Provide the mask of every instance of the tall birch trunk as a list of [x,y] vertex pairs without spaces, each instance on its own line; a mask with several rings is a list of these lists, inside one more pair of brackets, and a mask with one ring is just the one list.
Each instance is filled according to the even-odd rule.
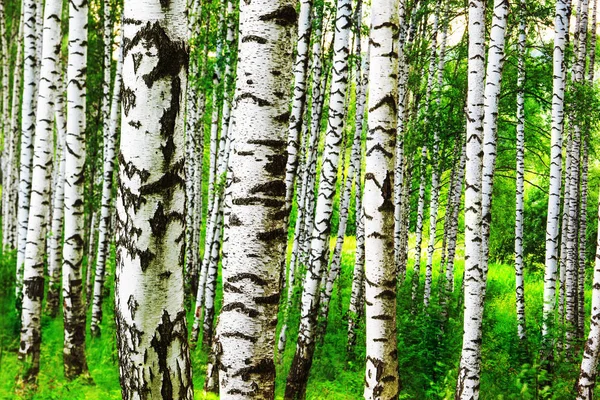
[[[296,179],[298,162],[298,145],[303,123],[303,116],[306,100],[306,83],[307,69],[309,58],[309,48],[311,35],[312,21],[311,22],[313,0],[300,0],[300,12],[298,18],[298,39],[296,49],[296,56],[293,69],[294,79],[294,84],[291,113],[289,122],[288,141],[287,151],[288,155],[286,167],[286,206],[291,210],[294,188],[294,183]],[[321,39],[317,36],[316,41]]]
[[465,258],[464,325],[462,351],[456,391],[456,399],[479,399],[481,358],[480,353],[482,336],[481,331],[485,285],[485,280],[480,243],[482,239],[482,223],[481,194],[482,182],[484,98],[485,21],[484,17],[485,2],[478,0],[469,2],[468,21],[468,78],[466,140],[466,164],[465,221]]
[[373,3],[372,28],[370,38],[370,70],[369,79],[370,85],[367,147],[366,152],[364,197],[366,266],[365,275],[366,329],[366,354],[365,399],[397,398],[399,390],[396,320],[396,270],[394,262],[394,218],[393,190],[395,147],[397,120],[397,84],[398,60],[394,55],[394,51],[397,47],[395,40],[398,34],[398,0],[377,0]]
[[303,286],[300,327],[296,351],[287,380],[285,399],[296,399],[304,397],[315,346],[315,330],[317,320],[320,282],[328,259],[333,200],[335,193],[345,115],[345,105],[347,84],[350,28],[352,24],[352,9],[350,0],[338,0],[335,21],[335,34],[333,44],[333,65],[329,103],[329,113],[325,141],[313,227],[311,237],[309,261]]
[[560,199],[562,167],[562,147],[564,126],[565,66],[564,54],[568,31],[569,0],[557,0],[555,12],[555,29],[553,53],[553,85],[551,139],[550,172],[549,194],[545,245],[546,243],[545,259],[543,319],[542,332],[544,349],[548,358],[552,349],[552,340],[550,336],[552,328],[554,315],[556,284],[556,277],[558,257],[560,206]]
[[65,160],[66,121],[64,113],[64,84],[62,76],[56,80],[57,86],[55,101],[54,112],[57,134],[57,139],[55,169],[56,174],[55,178],[52,205],[52,218],[49,250],[48,271],[49,279],[46,306],[47,312],[50,316],[54,317],[58,314],[60,291],[62,284],[61,280],[62,262],[62,248],[64,213]]
[[177,0],[166,3],[155,0],[134,1],[126,0],[124,7],[124,30],[121,141],[119,158],[119,186],[116,206],[117,218],[116,306],[117,340],[120,365],[120,377],[123,399],[166,397],[182,399],[193,399],[190,354],[187,339],[187,328],[184,298],[185,179],[184,174],[184,101],[186,93],[188,55],[186,20],[186,1]]
[[104,166],[103,171],[102,194],[99,226],[98,249],[95,272],[91,326],[91,334],[97,336],[101,334],[99,325],[102,320],[102,312],[103,294],[106,269],[106,263],[109,251],[111,239],[109,233],[112,211],[112,199],[113,173],[115,162],[115,157],[117,137],[117,129],[121,105],[121,94],[123,51],[121,43],[119,50],[111,103],[110,118],[108,129],[104,134],[103,161]]
[[489,252],[489,241],[492,218],[492,203],[493,185],[497,153],[497,132],[498,106],[502,80],[502,73],[505,56],[504,50],[507,20],[509,5],[508,0],[495,0],[490,35],[490,42],[487,59],[486,80],[484,98],[483,153],[482,187],[482,240],[481,244],[482,258],[482,267],[484,271],[484,296],[485,294],[485,281],[487,276]]
[[39,90],[36,114],[36,126],[33,160],[32,186],[24,265],[23,296],[23,305],[21,317],[21,334],[19,352],[19,358],[28,362],[30,378],[36,379],[39,370],[41,335],[41,322],[42,302],[44,294],[44,273],[45,239],[48,222],[46,218],[49,210],[51,178],[50,169],[53,151],[53,124],[54,98],[56,94],[56,81],[61,77],[57,67],[61,38],[60,31],[62,8],[62,0],[48,0],[45,7],[42,64],[40,70]]
[[[318,18],[314,33],[312,48],[312,91],[310,137],[308,138],[306,159],[302,173],[302,178],[294,235],[288,273],[286,277],[286,300],[283,318],[283,323],[278,340],[278,354],[280,362],[286,347],[289,315],[292,304],[292,299],[297,265],[301,263],[302,249],[306,240],[305,235],[305,225],[313,205],[309,200],[314,192],[314,185],[309,184],[313,164],[316,163],[316,153],[320,136],[320,124],[323,99],[326,86],[326,76],[322,76],[323,70],[322,18]],[[321,11],[322,7],[312,12]],[[308,128],[305,122],[304,127]]]
[[221,350],[219,378],[221,399],[274,398],[275,370],[274,356],[276,319],[280,295],[281,269],[284,265],[287,236],[285,217],[285,190],[286,129],[289,121],[289,98],[280,94],[287,93],[291,68],[292,43],[297,15],[293,2],[285,0],[261,0],[248,3],[240,2],[240,33],[235,106],[230,134],[234,134],[229,166],[225,211],[223,250],[223,304],[217,329],[218,346]]
[[31,191],[31,182],[35,124],[35,118],[34,99],[36,95],[36,74],[37,64],[36,35],[36,0],[23,0],[23,43],[24,47],[23,88],[23,93],[21,101],[21,120],[19,176],[18,181],[18,206],[17,219],[18,223],[17,236],[17,259],[16,292],[17,303],[19,306],[22,298],[23,278],[23,272],[27,234],[27,229]]
[[[590,330],[584,350],[577,387],[578,395],[577,400],[592,400],[594,397],[594,392],[597,372],[598,356],[600,352],[600,228],[598,233],[593,282],[590,324]],[[600,215],[599,213],[598,226],[600,227]]]
[[526,339],[525,320],[525,292],[523,270],[523,234],[524,228],[523,224],[524,216],[524,177],[525,167],[524,163],[525,133],[524,105],[525,95],[524,87],[525,75],[525,67],[524,63],[526,43],[525,0],[520,0],[519,21],[518,52],[517,106],[516,151],[516,206],[515,229],[515,277],[516,289],[515,287],[518,336],[522,342]]
[[86,103],[87,35],[88,9],[87,0],[69,2],[69,35],[67,81],[67,121],[65,166],[64,215],[63,277],[64,339],[63,358],[66,377],[70,379],[87,372],[87,364],[85,354],[85,331],[86,313],[82,283],[82,266],[84,247],[84,201],[85,139]]

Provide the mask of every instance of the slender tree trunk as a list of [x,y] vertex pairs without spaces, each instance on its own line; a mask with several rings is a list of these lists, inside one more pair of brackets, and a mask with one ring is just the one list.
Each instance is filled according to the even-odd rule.
[[524,102],[525,93],[524,89],[525,71],[525,67],[524,63],[526,43],[525,1],[526,0],[520,0],[519,21],[518,54],[517,106],[516,169],[516,206],[515,229],[515,267],[516,297],[516,306],[518,333],[519,338],[523,343],[526,337],[525,314],[525,301],[523,267],[523,232],[524,228],[523,224],[524,216],[524,174],[525,170],[524,159],[525,135]]
[[185,199],[184,156],[184,100],[186,93],[188,55],[185,0],[178,0],[167,3],[155,0],[133,1],[126,0],[124,7],[124,29],[121,142],[119,158],[119,185],[117,203],[117,258],[115,299],[116,305],[117,339],[120,364],[120,376],[123,399],[167,397],[181,399],[193,399],[193,393],[183,286],[184,276]]
[[370,38],[370,85],[367,148],[366,153],[364,198],[365,230],[365,245],[366,263],[369,267],[365,269],[366,333],[366,356],[365,399],[397,398],[399,390],[396,320],[396,270],[394,262],[394,222],[393,185],[395,146],[397,122],[397,83],[398,59],[393,56],[397,44],[394,40],[398,34],[398,0],[375,0],[373,4],[372,27]]
[[[600,228],[599,230],[596,253],[592,295],[592,299],[590,325],[590,330],[584,350],[577,387],[578,393],[577,399],[584,399],[589,400],[593,399],[597,371],[598,357],[600,350]],[[598,226],[600,227],[600,215],[599,213]]]
[[569,0],[556,0],[555,31],[553,53],[553,86],[552,109],[551,146],[551,156],[549,194],[546,231],[546,240],[544,290],[543,321],[542,332],[545,357],[550,357],[552,350],[552,341],[551,334],[554,315],[556,284],[556,276],[558,257],[561,179],[562,157],[562,148],[564,125],[565,65],[564,54],[568,31]]
[[115,157],[117,137],[117,129],[121,104],[121,93],[120,89],[122,81],[123,50],[121,45],[119,49],[119,54],[116,69],[112,99],[111,104],[110,121],[108,128],[104,135],[104,149],[103,147],[104,163],[101,208],[100,214],[98,244],[98,254],[96,260],[91,327],[91,334],[98,337],[101,333],[99,324],[102,322],[102,309],[104,285],[106,270],[106,263],[111,240],[109,233],[112,210],[112,195],[113,173],[115,162]]
[[345,105],[347,84],[350,28],[352,24],[352,9],[350,0],[338,0],[335,26],[333,66],[329,104],[329,112],[319,187],[310,247],[310,257],[304,282],[304,289],[302,295],[301,318],[296,352],[288,376],[285,395],[286,399],[304,399],[306,387],[315,347],[315,330],[317,320],[320,282],[326,265],[329,251],[329,240],[333,207],[333,199],[335,194],[345,114]]
[[[329,305],[335,281],[340,273],[342,256],[342,250],[344,242],[347,224],[351,192],[355,174],[362,162],[361,156],[363,119],[366,102],[366,91],[368,84],[369,64],[364,65],[367,67],[362,75],[360,62],[357,62],[356,74],[357,80],[355,122],[355,129],[349,165],[346,173],[344,189],[340,201],[338,225],[338,232],[334,250],[325,286],[322,288],[321,295],[319,302],[320,306],[320,318],[321,322],[319,335],[322,339],[326,332]],[[356,42],[355,55],[361,56],[361,51],[360,40],[361,42],[360,30],[362,18],[362,2],[357,2],[356,19],[358,21],[355,38]],[[369,57],[369,49],[365,57]]]
[[[314,184],[311,184],[311,172],[316,161],[316,155],[320,134],[320,125],[322,109],[326,87],[326,76],[323,72],[322,18],[318,17],[316,23],[312,47],[312,93],[310,135],[307,146],[306,160],[304,164],[300,193],[298,202],[293,243],[286,283],[286,300],[283,318],[283,323],[278,340],[278,355],[281,362],[286,344],[290,309],[293,305],[292,300],[297,265],[301,263],[302,251],[304,247],[306,231],[305,227],[314,204],[309,199],[314,197]],[[322,6],[312,12],[316,14],[322,10]],[[288,163],[286,167],[286,181],[287,179],[287,169]],[[307,127],[306,123],[302,126]],[[286,183],[286,191],[288,187]]]
[[81,273],[84,247],[84,187],[85,141],[87,42],[88,7],[86,0],[69,2],[69,49],[67,75],[67,119],[64,202],[65,208],[64,219],[63,278],[64,330],[64,346],[63,353],[65,376],[70,379],[87,372],[87,364],[85,354],[85,332],[86,310],[83,298],[82,277]]
[[37,64],[36,35],[36,0],[23,0],[23,37],[24,47],[23,92],[21,114],[20,159],[20,168],[18,181],[18,206],[17,221],[18,219],[16,293],[17,305],[19,310],[22,297],[24,263],[31,190],[31,183],[35,122],[34,98],[36,94],[36,72]]
[[7,190],[8,188],[7,203],[9,206],[5,213],[7,222],[6,229],[6,241],[11,248],[17,248],[17,218],[18,186],[19,176],[17,159],[19,138],[21,134],[19,123],[19,112],[21,105],[21,83],[23,79],[24,71],[23,46],[24,36],[24,11],[22,6],[21,11],[16,45],[17,49],[13,77],[13,86],[11,100],[11,106],[10,133],[11,139],[9,153],[9,175],[7,178]]
[[23,297],[23,305],[21,317],[21,335],[19,351],[19,358],[27,362],[29,378],[36,379],[39,371],[41,336],[41,315],[44,292],[44,271],[45,239],[48,221],[46,219],[49,209],[51,176],[49,167],[52,163],[53,143],[53,111],[56,83],[60,76],[57,64],[61,40],[60,29],[62,9],[62,0],[47,0],[44,15],[44,31],[42,60],[36,116],[36,128],[33,161],[32,185],[30,207],[24,264]]
[[[223,245],[223,305],[216,334],[222,351],[219,364],[224,366],[219,372],[221,398],[234,399],[268,399],[274,397],[275,379],[274,348],[277,310],[280,296],[281,269],[284,264],[287,239],[285,217],[285,188],[286,129],[288,122],[289,98],[279,95],[287,92],[291,68],[291,43],[297,16],[293,2],[278,0],[261,0],[248,3],[240,2],[240,29],[238,75],[232,131],[236,139],[232,146],[225,210],[225,225]],[[254,124],[245,123],[250,117]]]
[[587,222],[587,209],[588,187],[588,166],[589,152],[588,137],[584,134],[582,141],[581,174],[581,178],[580,187],[581,193],[579,215],[579,239],[578,266],[577,311],[578,309],[577,326],[577,338],[583,340],[584,336],[585,322],[585,280],[586,258],[586,252],[587,244],[586,240]]
[[486,2],[474,0],[469,3],[468,24],[469,43],[468,48],[468,79],[466,140],[466,157],[465,232],[464,326],[462,351],[456,391],[456,399],[479,399],[481,359],[480,355],[481,343],[481,326],[485,288],[485,277],[482,263],[482,254],[480,245],[482,238],[481,190],[482,184],[484,97],[485,21],[484,16]]
[[412,280],[412,290],[411,295],[413,307],[416,307],[416,301],[420,278],[421,251],[422,247],[424,213],[425,203],[426,170],[427,150],[426,145],[423,145],[420,154],[420,166],[419,189],[418,194],[417,217],[416,232],[415,257]]
[[[287,151],[288,155],[286,169],[286,206],[291,210],[294,189],[294,185],[298,163],[298,144],[300,140],[300,134],[302,130],[303,116],[306,100],[306,83],[307,69],[309,58],[309,48],[311,35],[312,21],[311,22],[313,0],[300,0],[300,12],[298,18],[298,39],[296,49],[296,56],[293,69],[294,77],[294,84],[291,113],[289,123],[288,142]],[[317,36],[314,40],[321,40]]]
[[49,280],[46,304],[47,313],[54,318],[58,313],[61,284],[62,258],[62,248],[64,213],[65,160],[66,121],[64,113],[64,87],[63,76],[56,79],[57,88],[55,99],[54,113],[57,132],[56,160],[54,189],[52,203],[53,210],[52,215],[48,267]]
[[481,247],[484,284],[487,276],[489,253],[489,241],[492,218],[492,204],[493,184],[497,153],[497,129],[498,106],[502,80],[502,73],[505,56],[504,52],[507,18],[509,5],[508,0],[495,0],[490,37],[490,43],[488,52],[487,63],[484,110],[483,144],[482,197],[482,238]]

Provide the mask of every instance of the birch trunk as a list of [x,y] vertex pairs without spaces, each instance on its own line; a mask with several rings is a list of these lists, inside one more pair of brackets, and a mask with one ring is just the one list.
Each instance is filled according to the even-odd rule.
[[[582,400],[592,400],[594,397],[594,393],[597,371],[598,357],[600,350],[600,228],[597,242],[593,283],[590,325],[590,330],[584,350],[577,387],[578,393],[577,399]],[[600,215],[597,223],[600,227]]]
[[[326,73],[323,77],[323,64],[322,60],[323,54],[322,37],[322,18],[319,18],[315,28],[312,49],[312,93],[310,135],[307,146],[306,160],[304,164],[296,221],[293,243],[286,283],[286,300],[283,318],[283,323],[278,340],[278,354],[280,362],[286,347],[289,314],[292,304],[292,299],[297,265],[301,263],[302,253],[306,239],[306,231],[305,226],[313,206],[309,199],[314,196],[314,185],[311,185],[311,172],[316,161],[316,155],[320,134],[320,126],[322,107],[326,85]],[[323,9],[319,6],[319,10],[314,10],[315,14]],[[305,122],[303,127],[308,127]]]
[[398,36],[398,0],[377,0],[373,3],[372,28],[370,38],[370,85],[367,148],[366,153],[364,196],[366,266],[370,267],[365,269],[366,335],[366,354],[365,399],[397,398],[399,390],[396,319],[396,269],[394,263],[394,223],[393,184],[397,114],[397,85],[398,59],[393,55],[397,44],[394,39]]
[[561,176],[562,162],[562,146],[564,126],[565,65],[564,54],[568,31],[569,0],[557,0],[555,12],[555,29],[553,53],[553,85],[552,108],[550,181],[546,231],[545,269],[544,282],[544,296],[542,334],[546,353],[548,357],[552,346],[550,334],[552,329],[552,322],[554,315],[556,284],[556,276],[558,257]]
[[69,2],[69,36],[67,78],[67,127],[65,144],[66,148],[65,162],[64,217],[63,278],[64,336],[63,358],[66,377],[70,379],[87,372],[87,364],[85,354],[85,332],[86,310],[83,298],[82,277],[82,264],[84,248],[84,197],[85,141],[87,45],[88,6],[86,0]]
[[327,264],[333,200],[335,193],[345,115],[345,105],[347,84],[350,28],[352,24],[352,9],[350,0],[338,0],[335,21],[335,34],[333,44],[333,66],[329,104],[329,112],[318,192],[310,246],[310,256],[303,287],[300,326],[296,351],[287,380],[285,399],[296,399],[304,397],[315,345],[315,332],[318,310],[319,288],[324,268]]
[[110,122],[108,128],[104,135],[104,146],[103,151],[104,161],[101,208],[100,214],[98,244],[98,254],[96,260],[91,326],[91,335],[100,336],[100,324],[102,320],[102,312],[103,294],[106,269],[106,263],[110,247],[111,240],[109,233],[112,210],[112,197],[113,173],[115,162],[115,157],[117,137],[117,129],[121,104],[121,93],[120,89],[122,81],[123,48],[121,43],[119,50],[119,54],[116,69],[113,92],[111,103]]
[[525,167],[524,163],[525,135],[524,102],[525,93],[524,91],[525,69],[524,61],[525,55],[526,41],[525,0],[520,0],[519,23],[518,50],[518,69],[517,92],[517,105],[516,168],[516,206],[515,229],[515,257],[516,307],[518,336],[522,343],[526,339],[525,318],[525,301],[523,267],[523,234],[524,228],[523,224],[524,216],[524,177]]
[[495,0],[490,35],[490,42],[487,59],[486,81],[484,97],[483,151],[482,190],[482,240],[481,244],[483,275],[484,282],[483,293],[485,297],[485,282],[487,278],[489,251],[489,240],[492,217],[492,203],[493,185],[497,153],[497,132],[498,106],[502,80],[502,73],[505,56],[504,51],[507,19],[509,5],[508,0]]
[[33,161],[32,186],[30,204],[30,211],[25,252],[23,290],[23,305],[21,317],[21,334],[19,352],[19,358],[29,364],[28,377],[35,379],[39,370],[41,335],[41,315],[44,292],[44,264],[46,231],[48,222],[46,218],[49,210],[51,178],[49,167],[52,163],[53,143],[53,107],[57,80],[60,76],[57,65],[61,39],[60,31],[62,8],[62,0],[47,0],[44,14],[44,29],[42,61],[36,115],[36,128]]
[[36,32],[36,0],[23,0],[23,43],[24,47],[23,88],[23,93],[21,101],[21,120],[19,176],[18,181],[18,204],[17,219],[18,223],[17,236],[17,255],[16,298],[19,307],[22,299],[23,277],[23,272],[27,234],[27,229],[31,191],[31,182],[35,124],[34,98],[36,94],[36,71],[37,67]]
[[[306,100],[306,83],[307,69],[309,58],[309,48],[311,35],[312,21],[311,22],[313,0],[300,0],[300,10],[298,18],[298,39],[296,49],[296,56],[293,69],[294,79],[294,84],[291,113],[289,122],[287,151],[288,155],[286,167],[286,206],[291,210],[294,189],[294,185],[298,163],[298,145],[302,128],[304,111]],[[315,40],[321,40],[317,36]]]
[[21,134],[19,124],[19,112],[21,105],[21,83],[23,79],[24,71],[23,46],[24,26],[24,11],[22,8],[20,19],[17,38],[17,50],[13,76],[13,86],[11,99],[11,119],[10,123],[11,139],[9,153],[9,160],[10,164],[9,171],[9,176],[7,177],[8,191],[7,202],[9,208],[6,212],[7,218],[6,233],[7,237],[6,241],[11,248],[17,248],[17,214],[18,192],[18,183],[19,179],[17,157],[17,145]]
[[53,208],[49,251],[48,270],[49,280],[46,304],[47,312],[51,317],[55,317],[58,313],[61,284],[62,256],[62,248],[64,213],[65,160],[66,121],[64,113],[64,87],[63,76],[56,80],[57,86],[55,100],[54,113],[57,132],[56,163],[55,171],[56,173],[52,203]]
[[[338,231],[334,250],[325,286],[322,290],[319,302],[320,306],[320,319],[322,323],[319,335],[322,339],[326,331],[327,321],[329,309],[329,302],[331,298],[334,283],[340,273],[342,256],[342,249],[344,242],[347,224],[350,201],[355,174],[362,162],[362,138],[363,118],[365,110],[369,71],[369,64],[365,62],[365,68],[363,73],[360,62],[357,62],[356,75],[357,82],[356,96],[355,129],[349,165],[346,173],[344,189],[341,197],[339,211]],[[355,38],[356,42],[355,55],[361,57],[360,30],[362,23],[362,3],[358,2],[356,11],[358,24]],[[366,57],[369,57],[369,48],[366,53]]]
[[141,2],[126,1],[124,8],[124,30],[121,141],[119,158],[119,188],[116,206],[117,216],[116,321],[122,395],[124,399],[167,397],[181,399],[193,399],[193,393],[183,288],[184,284],[185,189],[184,166],[184,100],[186,93],[188,55],[185,4],[183,0],[166,3],[155,0],[145,0]]
[[[275,380],[274,356],[276,319],[280,293],[281,268],[284,264],[287,233],[285,219],[285,188],[286,131],[289,115],[289,97],[280,95],[287,92],[291,68],[292,43],[297,15],[292,2],[280,0],[261,0],[240,4],[240,31],[236,94],[234,114],[230,134],[234,132],[227,187],[223,247],[223,303],[216,334],[221,348],[219,377],[221,399],[274,398]],[[249,124],[245,122],[251,119],[255,123]]]
[[577,320],[577,338],[583,340],[584,336],[585,322],[585,284],[586,254],[587,244],[586,240],[587,222],[588,177],[589,143],[588,145],[589,138],[584,134],[582,141],[581,174],[580,190],[581,192],[579,214],[579,240],[578,265],[577,309],[578,313]]
[[485,24],[484,14],[485,10],[485,2],[478,0],[469,2],[468,23],[469,42],[468,47],[468,79],[466,140],[466,164],[465,221],[465,257],[464,326],[462,351],[456,391],[456,399],[479,399],[481,358],[480,353],[481,339],[481,326],[485,285],[485,280],[480,243],[482,239],[482,216],[481,202],[483,147],[484,94]]

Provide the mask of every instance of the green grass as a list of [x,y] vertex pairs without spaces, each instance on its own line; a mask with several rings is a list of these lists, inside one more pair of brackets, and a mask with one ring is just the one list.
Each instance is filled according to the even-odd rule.
[[[516,325],[513,266],[492,264],[489,269],[488,288],[485,307],[481,386],[482,398],[505,399],[572,398],[574,381],[577,375],[579,358],[573,363],[561,361],[556,365],[554,378],[545,386],[539,383],[544,373],[539,367],[537,360],[539,352],[543,282],[541,267],[530,266],[525,273],[526,286],[528,349],[523,349],[516,336]],[[63,329],[61,315],[55,319],[43,316],[41,369],[36,390],[20,386],[17,379],[21,366],[17,358],[18,338],[18,318],[14,308],[14,254],[2,254],[0,265],[0,399],[24,398],[41,399],[120,399],[120,393],[113,307],[113,274],[108,277],[109,296],[104,303],[103,335],[99,338],[87,337],[87,357],[92,384],[83,378],[69,382],[63,378],[62,353]],[[432,398],[453,399],[462,340],[462,306],[458,295],[462,283],[463,261],[459,251],[456,266],[456,290],[450,302],[449,321],[442,333],[437,296],[437,284],[439,260],[435,258],[431,307],[426,314],[422,309],[422,298],[418,298],[418,312],[411,315],[410,284],[403,284],[398,293],[398,327],[399,367],[402,389],[400,398],[411,399]],[[357,347],[353,356],[346,355],[346,317],[351,289],[355,242],[354,237],[348,237],[344,246],[341,275],[332,295],[327,334],[317,347],[308,385],[307,399],[354,399],[362,397],[365,348],[364,326],[360,325]],[[294,295],[294,309],[291,313],[288,341],[282,364],[277,367],[277,398],[283,397],[285,381],[294,353],[298,326],[300,289],[296,288]],[[207,354],[199,345],[192,353],[196,398],[203,398],[202,392]],[[108,269],[114,271],[114,251]],[[412,267],[410,263],[406,282],[410,282]],[[424,277],[421,275],[421,297]],[[217,308],[222,299],[217,296]],[[189,312],[190,327],[193,320]]]

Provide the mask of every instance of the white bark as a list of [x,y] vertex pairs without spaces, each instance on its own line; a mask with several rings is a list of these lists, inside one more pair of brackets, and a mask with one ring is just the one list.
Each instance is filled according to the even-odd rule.
[[286,389],[286,398],[296,398],[304,395],[315,346],[315,333],[319,296],[319,288],[329,251],[329,237],[340,155],[345,115],[345,105],[347,84],[350,28],[352,24],[352,9],[350,0],[338,0],[335,21],[335,34],[333,44],[333,63],[329,104],[329,111],[319,184],[310,248],[310,255],[303,287],[299,334],[296,351],[288,377]]
[[[311,185],[311,172],[316,161],[316,155],[320,133],[320,125],[322,106],[324,99],[324,92],[326,88],[326,77],[322,77],[323,65],[322,59],[323,55],[322,37],[322,19],[319,19],[315,28],[312,49],[312,93],[310,135],[307,145],[306,158],[303,167],[294,233],[292,249],[286,281],[286,305],[284,311],[283,322],[278,341],[278,354],[280,361],[285,350],[289,317],[289,313],[292,306],[292,299],[297,265],[301,263],[302,250],[306,241],[306,224],[314,204],[308,200],[314,196],[314,185]],[[303,123],[303,129],[308,128],[307,123]]]
[[467,95],[466,156],[465,226],[464,325],[462,351],[456,391],[456,399],[479,399],[481,358],[480,353],[482,336],[481,331],[485,282],[481,248],[482,224],[481,203],[483,138],[484,100],[485,18],[484,20],[485,2],[478,0],[469,2],[468,25],[469,42],[468,47],[468,91]]
[[108,130],[104,132],[103,163],[104,167],[103,172],[102,195],[99,226],[98,227],[99,234],[98,239],[98,251],[96,262],[93,296],[91,331],[92,335],[100,335],[100,329],[99,325],[102,320],[102,312],[103,294],[106,269],[106,265],[111,239],[109,233],[112,211],[112,198],[113,176],[117,137],[117,129],[121,105],[121,92],[123,53],[122,40],[119,49],[119,54],[117,63],[111,103]]
[[396,130],[397,126],[397,87],[398,59],[393,56],[398,44],[394,39],[398,33],[398,0],[375,0],[373,4],[372,27],[370,38],[370,68],[369,81],[370,85],[367,146],[366,153],[364,197],[365,248],[366,260],[365,278],[366,326],[366,369],[364,399],[394,399],[398,397],[399,389],[396,320],[396,270],[394,262],[394,223],[393,184]]
[[184,175],[184,101],[186,94],[188,54],[186,20],[186,1],[174,0],[167,3],[155,0],[127,1],[124,5],[124,31],[121,140],[119,158],[119,188],[116,206],[117,218],[117,255],[115,301],[116,305],[117,335],[122,393],[124,399],[154,398],[167,397],[181,399],[193,399],[193,394],[184,297],[185,180]]
[[[296,55],[293,72],[294,74],[294,85],[291,112],[288,131],[288,142],[287,151],[288,155],[286,167],[286,202],[288,209],[291,209],[295,181],[298,163],[298,144],[300,140],[300,134],[302,130],[303,116],[306,100],[306,83],[307,69],[309,58],[309,47],[311,35],[312,21],[311,22],[313,0],[300,0],[300,10],[298,18],[298,39],[296,49]],[[315,40],[319,41],[320,37],[316,35]]]
[[35,118],[34,99],[36,95],[36,71],[37,67],[36,32],[36,0],[23,0],[23,43],[24,47],[23,86],[23,95],[21,101],[21,105],[20,166],[18,188],[18,205],[17,218],[18,222],[17,245],[17,260],[16,293],[17,303],[22,298],[23,270],[24,263],[30,200],[33,151],[33,143],[35,127]]
[[502,80],[502,73],[505,56],[504,50],[508,9],[508,0],[495,0],[494,5],[489,50],[488,48],[484,109],[483,144],[482,200],[482,240],[481,244],[482,258],[482,267],[484,271],[484,282],[487,274],[489,253],[489,240],[492,217],[492,205],[493,183],[497,152],[497,129],[498,105]]
[[547,351],[551,351],[550,334],[555,304],[556,276],[558,257],[561,176],[562,162],[562,146],[564,126],[565,67],[564,54],[568,31],[569,0],[556,0],[555,29],[553,53],[553,84],[551,141],[549,198],[547,215],[545,265],[543,319],[542,333]]
[[62,261],[62,244],[63,232],[65,169],[65,151],[66,129],[66,121],[64,113],[64,86],[63,77],[59,77],[57,83],[54,112],[57,134],[57,143],[55,157],[55,175],[53,196],[52,203],[52,217],[50,237],[48,268],[49,281],[46,305],[49,316],[55,317],[58,314],[60,291],[62,284],[61,279]]
[[524,90],[525,70],[524,62],[526,43],[525,0],[520,0],[519,21],[518,52],[517,108],[516,115],[517,116],[516,141],[516,206],[515,229],[515,275],[516,289],[515,287],[518,336],[521,341],[525,340],[526,336],[525,325],[525,301],[523,267],[523,235],[524,227],[523,223],[524,215],[524,177],[525,167],[524,163],[525,131],[524,106],[525,94]]
[[23,305],[21,317],[21,334],[19,352],[19,357],[32,363],[30,372],[34,378],[39,370],[41,335],[41,315],[44,292],[44,271],[45,239],[48,222],[46,218],[49,210],[51,178],[50,167],[52,163],[53,143],[53,117],[56,83],[60,76],[57,65],[61,39],[60,28],[62,9],[62,0],[48,0],[45,7],[42,64],[40,70],[39,90],[36,114],[36,128],[33,161],[32,185],[24,265],[23,294]]
[[82,276],[82,264],[84,248],[84,191],[85,143],[87,40],[88,4],[86,0],[69,2],[69,36],[67,78],[67,127],[65,144],[66,150],[65,161],[64,220],[63,275],[64,339],[63,357],[66,377],[73,378],[87,371],[85,352],[85,307],[83,299]]
[[274,348],[277,310],[280,296],[280,282],[287,239],[285,217],[285,185],[286,131],[289,115],[289,97],[280,93],[287,93],[291,69],[292,42],[297,15],[293,3],[286,0],[259,0],[240,4],[240,32],[235,107],[229,135],[233,134],[225,201],[225,225],[223,245],[223,305],[217,329],[217,338],[221,350],[219,378],[221,399],[268,399],[274,397],[275,377]]
[[[600,350],[600,230],[599,228],[598,234],[593,281],[592,298],[590,324],[590,330],[584,350],[577,387],[578,393],[577,399],[584,400],[589,400],[593,399],[597,371],[598,357]],[[597,224],[600,227],[600,215]]]

